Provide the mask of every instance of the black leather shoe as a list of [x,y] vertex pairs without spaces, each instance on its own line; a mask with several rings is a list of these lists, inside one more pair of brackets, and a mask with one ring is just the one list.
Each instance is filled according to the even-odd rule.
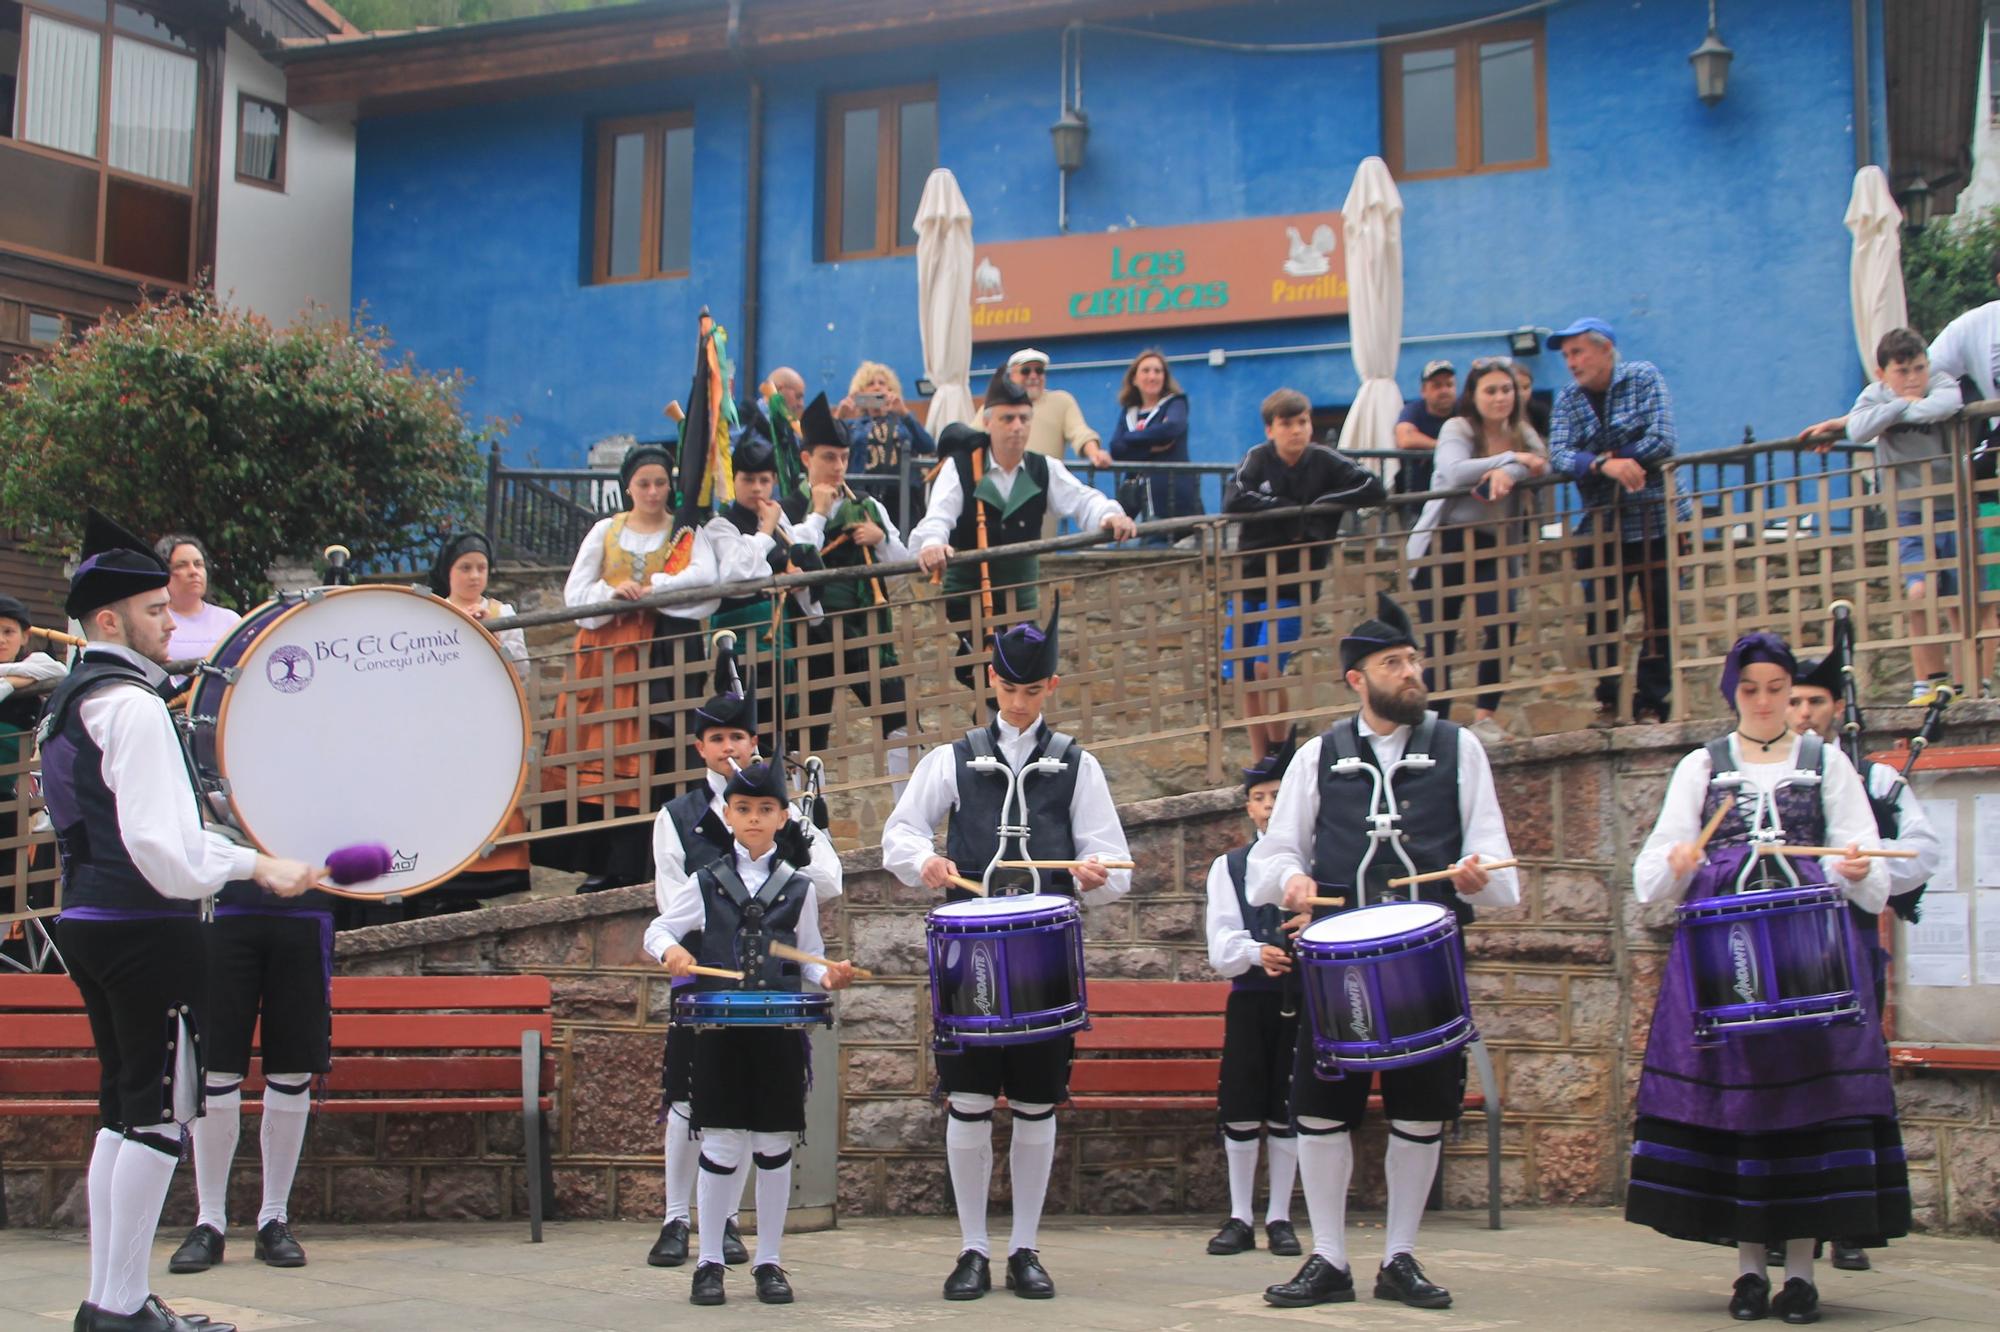
[[744,1243],[736,1220],[732,1218],[725,1222],[723,1242],[723,1255],[725,1264],[733,1266],[749,1263],[750,1255]]
[[725,1303],[724,1280],[727,1271],[724,1265],[709,1262],[698,1264],[693,1277],[689,1301],[695,1305],[721,1305]]
[[1798,1278],[1786,1280],[1784,1287],[1770,1300],[1770,1313],[1788,1324],[1800,1325],[1814,1323],[1820,1319],[1818,1294],[1814,1283]]
[[765,1304],[790,1304],[795,1296],[783,1270],[777,1263],[764,1263],[753,1268],[753,1277],[755,1281],[757,1298]]
[[1037,1250],[1024,1248],[1013,1252],[1008,1256],[1005,1286],[1019,1297],[1027,1299],[1052,1299],[1056,1293],[1054,1283],[1040,1262]]
[[131,1315],[119,1315],[97,1307],[90,1308],[84,1326],[88,1332],[237,1332],[234,1324],[211,1322],[199,1316],[188,1318],[175,1314],[156,1296],[149,1296],[147,1302]]
[[1268,1221],[1265,1226],[1268,1251],[1275,1256],[1299,1256],[1303,1251],[1291,1221]]
[[87,1301],[82,1301],[73,1319],[73,1332],[87,1332],[90,1316],[95,1307]]
[[169,1260],[169,1272],[176,1274],[188,1274],[202,1272],[223,1261],[225,1246],[224,1236],[212,1226],[198,1225],[191,1230]]
[[1766,1245],[1766,1268],[1784,1268],[1786,1261],[1786,1244]]
[[[207,1315],[198,1313],[177,1315],[167,1308],[159,1296],[151,1294],[148,1298],[148,1304],[156,1309],[163,1317],[178,1318],[188,1325],[199,1328],[213,1328],[217,1326]],[[234,1325],[228,1325],[232,1332]]]
[[686,1220],[670,1220],[663,1225],[658,1238],[645,1259],[650,1267],[678,1267],[685,1263],[689,1250],[690,1226]]
[[978,1299],[991,1289],[989,1258],[977,1250],[967,1249],[960,1254],[953,1271],[944,1283],[943,1296],[946,1300],[961,1301]]
[[1207,1243],[1207,1254],[1218,1256],[1233,1255],[1254,1250],[1256,1246],[1254,1233],[1248,1224],[1231,1216]]
[[1353,1281],[1349,1270],[1334,1267],[1325,1257],[1313,1253],[1290,1281],[1268,1286],[1262,1295],[1266,1302],[1277,1307],[1300,1308],[1322,1304],[1352,1302],[1356,1296]]
[[1760,1274],[1742,1274],[1736,1281],[1732,1298],[1728,1306],[1730,1316],[1739,1321],[1752,1321],[1768,1317],[1770,1300],[1770,1282]]
[[1871,1262],[1866,1252],[1861,1246],[1836,1239],[1833,1243],[1833,1249],[1831,1261],[1834,1268],[1845,1271],[1866,1271],[1871,1269]]
[[1378,1270],[1374,1291],[1376,1299],[1399,1301],[1412,1307],[1438,1309],[1450,1307],[1452,1301],[1449,1291],[1429,1281],[1413,1254],[1398,1254]]
[[286,1220],[274,1219],[258,1228],[255,1242],[254,1257],[273,1267],[294,1268],[306,1266],[307,1260],[303,1250],[291,1233]]
[[612,875],[597,874],[588,876],[578,885],[575,891],[579,894],[588,894],[607,890],[619,886]]

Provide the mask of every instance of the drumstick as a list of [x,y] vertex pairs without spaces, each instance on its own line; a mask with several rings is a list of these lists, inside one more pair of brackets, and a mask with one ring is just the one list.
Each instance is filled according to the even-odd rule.
[[[797,948],[772,939],[767,945],[768,951],[774,956],[791,961],[828,967],[835,965],[832,961],[826,958]],[[856,979],[873,979],[873,973],[864,968],[854,967],[853,972]]]
[[1304,904],[1308,906],[1343,907],[1347,906],[1347,897],[1312,896],[1304,899]]
[[1093,864],[1105,869],[1134,869],[1136,864],[1131,860],[1075,860],[1049,859],[1031,860],[1000,860],[993,862],[996,868],[1008,868],[1074,870],[1086,864]]
[[88,647],[87,639],[60,631],[36,626],[29,626],[27,633],[41,636],[57,643],[76,648]]
[[[1848,850],[1844,847],[1759,844],[1756,852],[1761,855],[1783,855],[1817,857],[1824,856],[1848,856]],[[1876,848],[1861,848],[1852,853],[1862,858],[1885,858],[1912,859],[1917,857],[1918,851],[1907,849]]]
[[697,965],[692,965],[687,970],[687,974],[707,977],[740,981],[744,979],[743,971]]
[[[1450,877],[1457,871],[1456,867],[1410,876],[1388,879],[1387,884],[1390,888],[1439,881]],[[1518,859],[1502,859],[1491,861],[1480,862],[1480,868],[1491,870],[1517,867]]]
[[955,874],[946,875],[948,882],[966,890],[981,896],[987,895],[987,891],[983,883]]
[[1717,830],[1720,823],[1733,806],[1733,801],[1723,800],[1702,830],[1700,836],[1694,844],[1694,850],[1699,855]]

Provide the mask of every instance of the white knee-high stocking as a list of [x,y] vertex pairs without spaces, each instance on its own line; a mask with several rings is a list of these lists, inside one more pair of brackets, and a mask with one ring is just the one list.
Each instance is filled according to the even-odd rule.
[[1301,1117],[1298,1122],[1298,1163],[1313,1241],[1312,1251],[1338,1269],[1349,1268],[1344,1233],[1347,1196],[1353,1170],[1353,1146],[1347,1125],[1316,1117]]
[[268,1073],[263,1100],[263,1121],[260,1132],[263,1196],[257,1222],[259,1228],[272,1221],[288,1221],[288,1204],[311,1115],[311,1073]]
[[1441,1154],[1442,1122],[1390,1120],[1390,1135],[1385,1155],[1385,1179],[1387,1187],[1387,1217],[1384,1265],[1401,1253],[1415,1253],[1417,1235]]
[[1013,1216],[1009,1253],[1039,1249],[1039,1224],[1044,1206],[1055,1152],[1056,1126],[1053,1104],[1013,1104],[1010,1156],[1010,1176],[1013,1198]]
[[951,1093],[947,1099],[946,1154],[962,1236],[962,1247],[991,1257],[986,1221],[993,1159],[992,1146],[992,1117],[996,1101],[994,1097],[968,1093]]

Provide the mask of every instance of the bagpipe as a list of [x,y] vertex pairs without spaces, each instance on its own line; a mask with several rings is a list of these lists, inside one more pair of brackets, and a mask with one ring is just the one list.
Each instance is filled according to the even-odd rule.
[[[1842,710],[1839,744],[1861,780],[1882,838],[1895,839],[1899,831],[1898,790],[1893,786],[1887,794],[1878,796],[1869,782],[1863,737],[1865,727],[1855,663],[1856,645],[1852,603],[1842,599],[1831,604],[1832,630],[1829,651],[1839,654]],[[1936,739],[1956,690],[1947,682],[1938,682],[1934,688],[1918,730],[1909,742],[1908,755],[1896,778],[1904,786],[1919,757]],[[1897,916],[1912,924],[1919,922],[1924,887],[1889,898],[1889,907]]]

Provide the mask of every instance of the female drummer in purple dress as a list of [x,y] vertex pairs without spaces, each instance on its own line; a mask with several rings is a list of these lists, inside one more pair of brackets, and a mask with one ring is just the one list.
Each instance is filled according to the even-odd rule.
[[[1884,1046],[1869,987],[1859,986],[1863,1021],[1728,1034],[1710,1044],[1695,1042],[1686,928],[1674,938],[1652,1023],[1638,1095],[1627,1218],[1677,1238],[1737,1245],[1740,1269],[1728,1311],[1739,1321],[1775,1316],[1798,1325],[1819,1319],[1812,1265],[1817,1241],[1854,1234],[1871,1247],[1908,1232],[1911,1198]],[[1754,888],[1834,883],[1864,911],[1880,910],[1890,886],[1881,861],[1857,853],[1880,846],[1865,789],[1840,749],[1787,733],[1785,706],[1795,669],[1792,653],[1776,635],[1754,632],[1735,643],[1723,664],[1722,693],[1738,716],[1732,733],[1684,757],[1672,776],[1659,820],[1633,867],[1639,900],[1697,900]],[[1793,880],[1775,856],[1758,857],[1750,845],[1751,821],[1761,807],[1766,828],[1774,816],[1785,843],[1842,847],[1846,854],[1788,860]],[[1774,1297],[1764,1270],[1768,1245],[1785,1251],[1785,1285]],[[1851,962],[1863,956],[1845,912],[1837,916]],[[1728,808],[1704,850],[1700,832],[1726,801]]]

